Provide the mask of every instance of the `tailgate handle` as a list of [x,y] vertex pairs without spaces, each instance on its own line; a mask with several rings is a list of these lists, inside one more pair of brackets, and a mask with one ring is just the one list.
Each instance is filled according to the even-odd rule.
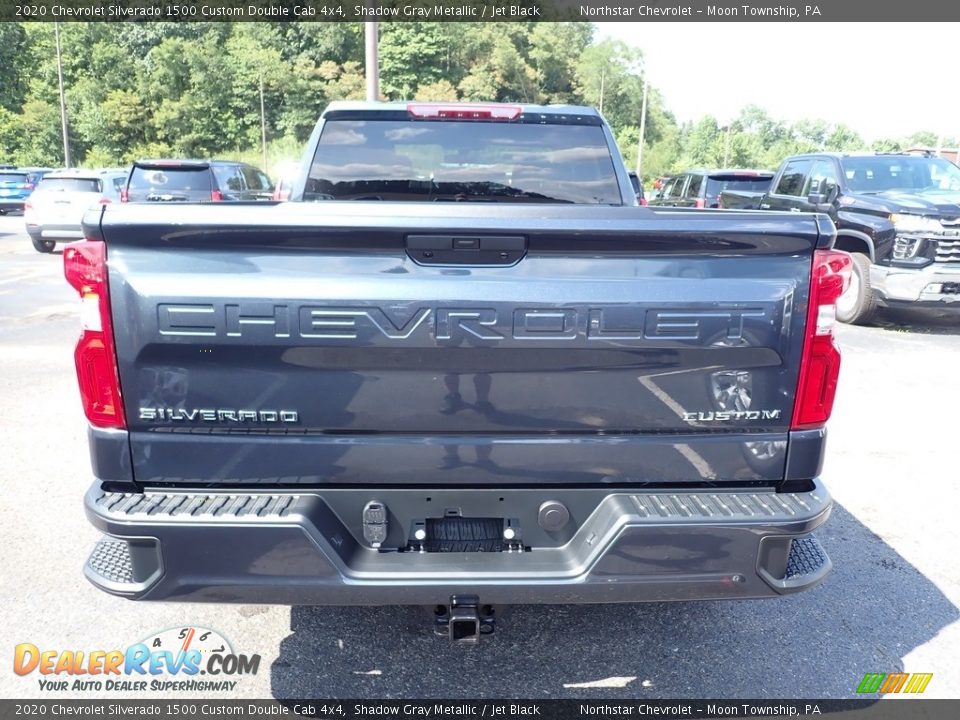
[[415,262],[422,265],[512,265],[520,261],[526,253],[527,245],[526,237],[520,236],[498,236],[460,234],[456,235],[407,235],[406,240],[406,250],[409,257]]

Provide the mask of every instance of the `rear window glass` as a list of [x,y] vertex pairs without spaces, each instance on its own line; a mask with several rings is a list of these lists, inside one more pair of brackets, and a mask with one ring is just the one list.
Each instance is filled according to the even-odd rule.
[[682,198],[687,176],[680,176],[676,181],[670,190],[669,197],[672,198]]
[[27,181],[27,175],[22,173],[4,173],[0,172],[0,183],[5,183],[9,182],[16,183],[22,183]]
[[243,192],[243,181],[241,176],[239,167],[235,166],[213,166],[212,170],[217,180],[218,186],[220,190],[227,190],[233,192]]
[[245,180],[247,188],[250,190],[257,191],[272,190],[269,178],[263,172],[251,167],[242,167],[241,171]]
[[82,192],[88,192],[97,193],[101,191],[101,181],[97,179],[87,178],[53,178],[45,177],[38,186],[38,189],[59,191]]
[[768,191],[771,180],[769,177],[735,176],[719,176],[708,178],[706,188],[706,196],[713,198],[718,197],[721,192],[729,190],[733,191],[754,192],[762,193]]
[[308,200],[473,201],[539,203],[622,204],[614,166],[601,126],[482,122],[381,120],[330,120],[325,124],[310,171],[303,199]]
[[211,174],[209,168],[185,168],[179,167],[147,168],[135,167],[131,176],[129,186],[129,191],[153,191],[159,193],[175,191],[211,191]]

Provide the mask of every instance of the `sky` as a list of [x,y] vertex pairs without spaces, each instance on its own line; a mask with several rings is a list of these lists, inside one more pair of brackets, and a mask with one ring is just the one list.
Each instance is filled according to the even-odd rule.
[[790,122],[806,118],[847,124],[868,141],[889,137],[899,138],[923,129],[960,138],[960,25],[951,23],[699,23],[628,22],[597,24],[597,36],[617,38],[643,51],[651,84],[661,91],[667,107],[681,122],[712,114],[721,125],[736,117],[743,106],[753,103],[766,109],[773,118]]

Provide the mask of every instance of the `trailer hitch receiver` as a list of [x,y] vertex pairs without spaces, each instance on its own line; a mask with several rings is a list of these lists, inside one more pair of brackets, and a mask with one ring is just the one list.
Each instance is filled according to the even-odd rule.
[[450,641],[459,644],[478,644],[481,635],[493,633],[495,626],[495,617],[493,608],[488,605],[481,605],[477,595],[455,595],[451,597],[449,606],[437,606],[435,613],[435,634],[448,637]]

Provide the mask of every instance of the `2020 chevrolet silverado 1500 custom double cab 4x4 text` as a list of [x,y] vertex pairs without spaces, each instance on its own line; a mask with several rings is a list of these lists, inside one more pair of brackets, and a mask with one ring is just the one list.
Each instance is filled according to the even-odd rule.
[[302,604],[419,604],[446,607],[437,620],[456,638],[472,638],[492,627],[486,605],[764,597],[810,588],[826,575],[831,565],[812,533],[828,516],[832,502],[819,477],[840,360],[833,339],[834,306],[849,272],[849,256],[831,250],[835,230],[826,215],[653,211],[639,206],[609,129],[593,109],[578,107],[362,104],[331,105],[320,119],[289,203],[270,205],[124,205],[86,216],[87,239],[65,250],[65,275],[82,297],[84,326],[76,357],[96,479],[85,499],[89,519],[105,533],[85,567],[87,578],[108,592],[134,599]]
[[897,305],[941,307],[960,302],[960,169],[946,159],[914,154],[823,153],[790,157],[784,161],[766,192],[721,192],[722,208],[828,213],[836,225],[838,235],[835,247],[852,254],[854,272],[850,286],[838,302],[838,318],[844,322],[865,323],[874,318],[879,307]]

